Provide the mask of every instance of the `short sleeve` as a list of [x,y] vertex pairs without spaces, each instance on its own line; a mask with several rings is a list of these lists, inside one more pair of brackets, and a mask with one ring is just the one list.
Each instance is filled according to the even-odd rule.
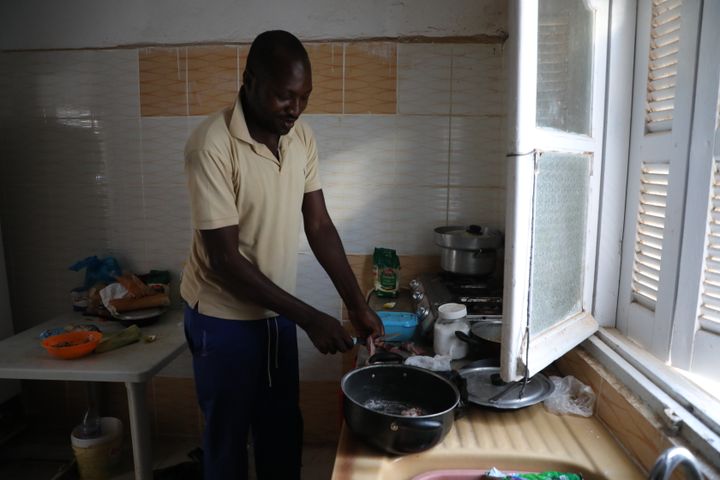
[[306,128],[305,135],[306,136],[305,141],[307,153],[307,157],[305,169],[305,184],[304,193],[307,193],[321,189],[321,185],[319,171],[318,151],[314,135],[310,128]]
[[215,229],[238,224],[239,217],[235,190],[233,186],[232,170],[228,158],[224,158],[216,153],[205,150],[196,150],[186,153],[185,167],[190,197],[191,210],[193,227],[199,230]]

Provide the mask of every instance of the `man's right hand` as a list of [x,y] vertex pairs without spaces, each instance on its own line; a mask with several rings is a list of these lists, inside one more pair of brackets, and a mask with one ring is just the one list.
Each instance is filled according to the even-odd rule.
[[352,339],[346,330],[343,328],[338,320],[318,311],[318,315],[309,323],[305,329],[306,332],[315,346],[321,353],[325,354],[329,353],[334,354],[338,352],[345,352],[353,348],[353,344]]

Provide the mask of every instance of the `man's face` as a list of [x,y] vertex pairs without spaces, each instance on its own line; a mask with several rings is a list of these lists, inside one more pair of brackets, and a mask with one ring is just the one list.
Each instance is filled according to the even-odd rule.
[[284,135],[288,133],[298,118],[306,108],[312,88],[312,81],[310,69],[302,60],[294,60],[279,68],[275,69],[277,73],[267,73],[245,77],[246,95],[255,116],[255,119],[261,128],[273,134]]

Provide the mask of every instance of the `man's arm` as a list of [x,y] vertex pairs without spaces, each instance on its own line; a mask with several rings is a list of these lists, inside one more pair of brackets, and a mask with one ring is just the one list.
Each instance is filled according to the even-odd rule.
[[209,256],[212,272],[218,277],[225,288],[239,297],[249,299],[290,319],[306,331],[316,347],[323,353],[344,352],[352,348],[352,340],[336,319],[319,311],[288,293],[276,285],[255,266],[240,254],[238,248],[238,226],[231,226],[210,230],[201,230],[203,244]]
[[310,246],[318,260],[330,277],[348,309],[351,321],[359,336],[363,338],[370,335],[377,337],[385,334],[382,323],[376,314],[369,308],[347,261],[347,257],[336,229],[327,211],[322,190],[305,193],[302,206],[305,232]]

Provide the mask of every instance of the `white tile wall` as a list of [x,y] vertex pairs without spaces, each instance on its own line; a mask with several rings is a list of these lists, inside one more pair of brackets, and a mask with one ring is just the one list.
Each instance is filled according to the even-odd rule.
[[[336,318],[340,317],[341,300],[330,279],[312,254],[298,254],[298,277],[296,295],[302,300],[323,312]],[[339,357],[329,357],[320,353],[303,330],[298,329],[298,344],[301,380],[311,381],[336,380],[341,372],[341,365]]]
[[453,115],[505,115],[505,102],[506,82],[503,67],[503,54],[502,47],[498,45],[474,44],[453,45],[452,68],[452,87],[451,111]]
[[[38,324],[57,312],[69,308],[68,290],[82,281],[83,275],[67,270],[69,264],[88,255],[114,254],[125,268],[139,273],[154,267],[173,271],[173,298],[177,301],[178,274],[190,243],[190,217],[183,167],[183,147],[190,132],[204,117],[140,117],[138,86],[138,50],[0,53],[0,204],[13,305],[18,329]],[[505,84],[501,48],[495,45],[403,44],[398,46],[398,115],[305,115],[318,140],[321,178],[328,206],[348,253],[370,254],[375,246],[395,248],[402,254],[436,254],[431,228],[450,223],[478,223],[504,227],[504,146]],[[331,315],[339,315],[340,299],[301,235],[297,295]],[[338,379],[341,359],[320,355],[302,331],[299,340],[303,380]],[[189,356],[170,367],[167,375],[191,376]]]
[[450,153],[449,183],[453,186],[472,187],[486,187],[505,188],[506,161],[504,147],[504,138],[506,127],[506,117],[488,116],[454,116],[451,120],[451,127],[452,135]]
[[451,94],[451,76],[452,52],[453,46],[449,44],[432,45],[420,44],[399,44],[398,49],[398,70],[397,105],[399,114],[427,114],[446,115],[450,114]]

